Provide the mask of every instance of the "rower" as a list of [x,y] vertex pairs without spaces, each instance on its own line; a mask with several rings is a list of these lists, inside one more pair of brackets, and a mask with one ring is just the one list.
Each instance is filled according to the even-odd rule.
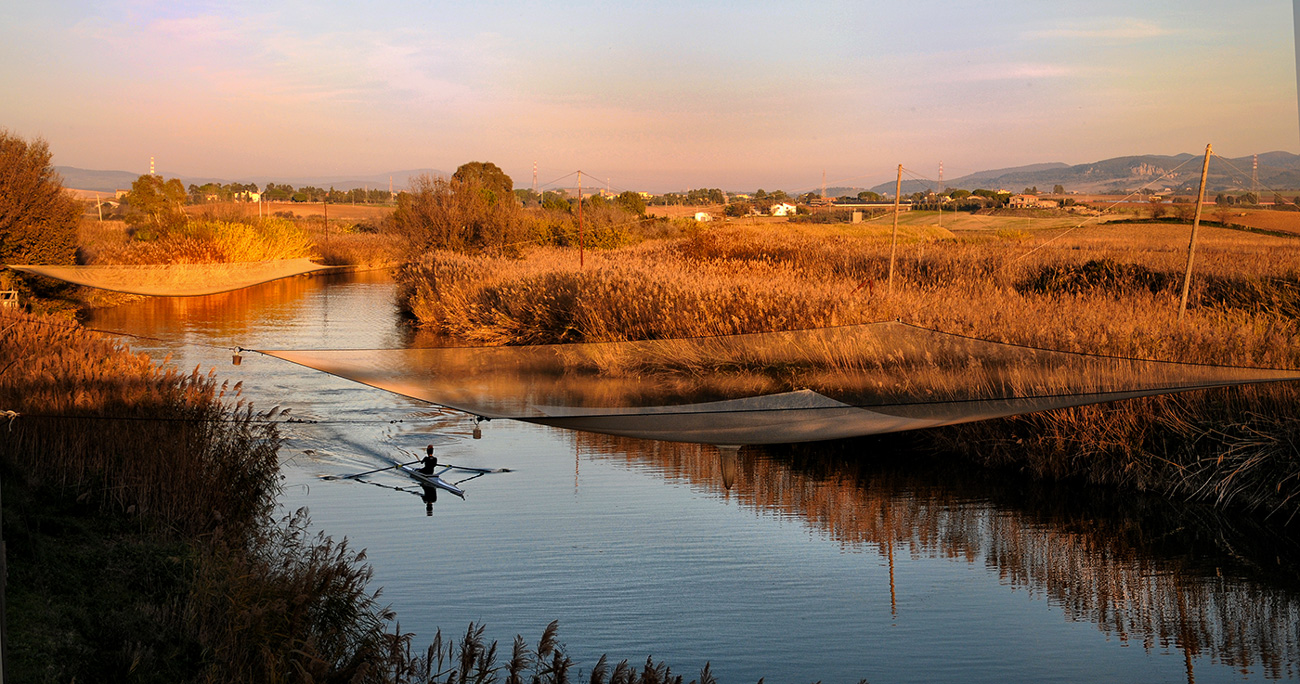
[[426,449],[426,457],[422,461],[422,466],[418,471],[426,475],[433,475],[438,466],[438,460],[433,454],[433,445],[429,444]]

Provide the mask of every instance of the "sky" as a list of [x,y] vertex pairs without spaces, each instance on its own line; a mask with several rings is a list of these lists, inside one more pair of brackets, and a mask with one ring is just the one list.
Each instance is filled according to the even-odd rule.
[[702,187],[804,191],[828,184],[865,187],[893,179],[898,163],[917,177],[951,179],[976,171],[1042,162],[1085,163],[1128,154],[1201,153],[1208,142],[1224,157],[1300,148],[1293,4],[1290,0],[1144,0],[797,2],[687,0],[542,3],[516,0],[440,1],[186,2],[182,0],[48,0],[7,4],[0,11],[0,129],[48,141],[56,165],[145,173],[152,155],[161,173],[236,179],[375,175],[418,167],[451,170],[468,161],[494,161],[522,187],[531,187],[535,163],[541,186],[579,170],[599,185],[657,192]]

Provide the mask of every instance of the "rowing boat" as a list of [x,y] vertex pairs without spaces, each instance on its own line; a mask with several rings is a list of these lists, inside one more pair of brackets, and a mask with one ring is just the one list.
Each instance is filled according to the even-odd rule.
[[399,467],[411,477],[422,484],[422,485],[444,490],[463,499],[465,498],[465,491],[453,484],[447,482],[439,476],[452,468],[448,468],[437,474],[427,474],[422,472],[417,468],[412,465],[403,465]]

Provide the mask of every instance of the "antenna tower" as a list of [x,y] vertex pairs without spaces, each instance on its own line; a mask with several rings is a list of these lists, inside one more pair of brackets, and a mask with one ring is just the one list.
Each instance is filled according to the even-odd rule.
[[1258,154],[1253,155],[1252,180],[1251,192],[1255,195],[1258,201],[1258,179],[1257,175],[1258,169]]
[[827,171],[823,170],[823,175],[821,187],[821,197],[824,201],[827,197],[826,182],[826,172]]
[[939,162],[938,177],[938,181],[939,189],[941,192],[944,190],[943,181],[943,162],[941,161]]
[[150,159],[149,174],[151,175],[155,175],[155,161],[153,156],[151,155]]
[[537,161],[534,161],[533,168],[533,185],[532,189],[534,194],[537,194],[537,188],[538,168]]

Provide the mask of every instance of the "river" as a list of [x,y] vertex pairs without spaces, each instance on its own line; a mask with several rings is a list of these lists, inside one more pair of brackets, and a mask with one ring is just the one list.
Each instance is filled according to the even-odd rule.
[[[365,549],[378,586],[421,651],[439,628],[450,638],[479,622],[506,654],[516,633],[535,644],[548,621],[560,620],[559,639],[585,676],[601,654],[641,667],[649,655],[692,680],[707,660],[719,682],[997,682],[1209,682],[1300,678],[1300,575],[1296,540],[1271,528],[1155,500],[1028,483],[908,454],[905,438],[868,439],[784,448],[747,449],[725,463],[712,447],[610,438],[499,420],[476,425],[471,418],[246,351],[235,366],[231,349],[389,348],[431,343],[408,331],[397,314],[392,280],[375,273],[288,279],[228,294],[191,298],[154,298],[94,314],[88,326],[142,337],[126,338],[131,347],[186,370],[214,368],[259,409],[288,409],[282,454],[285,512],[307,507],[315,529]],[[444,463],[510,470],[464,481],[465,501],[444,494],[430,514],[406,479],[381,471],[364,482],[320,478],[384,467],[390,457],[415,460],[429,443]]]

